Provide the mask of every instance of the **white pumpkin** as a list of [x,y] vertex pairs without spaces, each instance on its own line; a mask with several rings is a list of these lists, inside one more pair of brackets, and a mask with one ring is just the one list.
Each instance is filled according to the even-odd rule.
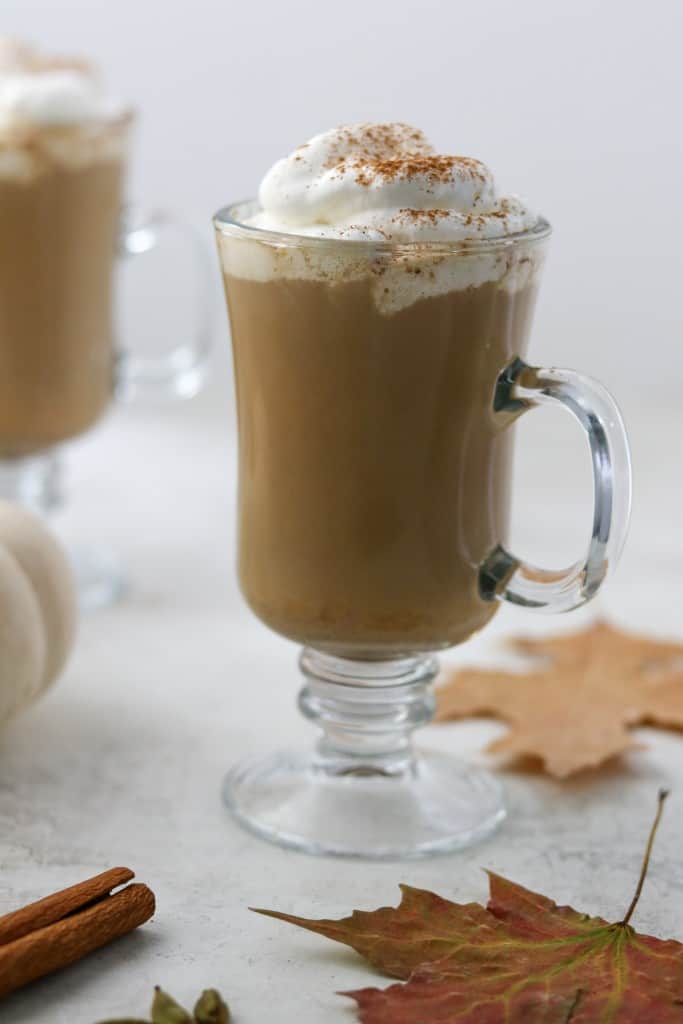
[[35,515],[18,505],[0,501],[0,724],[45,691],[62,669],[73,645],[77,618],[76,588],[67,558],[59,543]]

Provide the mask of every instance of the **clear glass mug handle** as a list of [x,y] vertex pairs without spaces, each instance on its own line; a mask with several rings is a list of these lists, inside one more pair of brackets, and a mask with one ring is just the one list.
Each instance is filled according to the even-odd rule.
[[118,241],[118,256],[125,259],[139,256],[161,247],[164,236],[179,235],[192,251],[196,277],[195,282],[196,305],[195,324],[189,338],[174,340],[161,354],[145,355],[124,348],[118,355],[116,370],[116,396],[124,400],[135,398],[189,398],[198,393],[203,386],[211,343],[211,305],[209,287],[212,272],[207,250],[199,231],[164,212],[144,214],[132,209],[124,209],[122,216]]
[[631,465],[628,441],[621,415],[612,397],[600,383],[569,370],[534,368],[517,359],[505,369],[498,379],[494,400],[494,412],[515,417],[539,405],[559,404],[573,414],[584,430],[589,443],[593,471],[594,503],[592,532],[586,557],[562,571],[543,570],[516,558],[500,545],[494,549],[480,569],[480,593],[487,600],[506,600],[515,604],[548,612],[563,612],[579,607],[594,596],[617,561],[625,540],[631,508]]

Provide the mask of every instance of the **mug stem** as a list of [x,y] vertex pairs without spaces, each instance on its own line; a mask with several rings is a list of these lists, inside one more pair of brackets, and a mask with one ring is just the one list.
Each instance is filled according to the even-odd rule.
[[44,451],[22,456],[0,458],[0,499],[14,502],[24,505],[41,516],[48,516],[63,504],[62,475],[62,466],[56,449],[48,449]]
[[306,647],[300,657],[300,668],[306,680],[299,696],[299,708],[305,716],[323,731],[317,746],[317,769],[330,775],[400,775],[414,766],[413,731],[431,720],[436,709],[431,687],[438,670],[437,658],[431,657],[412,657],[382,661],[358,661],[337,657]]
[[371,859],[414,858],[466,847],[490,834],[505,817],[501,786],[487,771],[437,752],[415,751],[412,742],[412,731],[431,720],[435,707],[431,687],[438,667],[435,657],[419,655],[385,661],[356,661],[305,648],[299,662],[306,681],[298,699],[301,712],[323,732],[315,748],[308,751],[285,751],[237,764],[225,778],[223,799],[236,819],[253,832],[277,844],[312,853]]
[[51,448],[41,452],[12,458],[0,458],[0,499],[21,504],[49,523],[66,548],[76,584],[80,608],[87,611],[108,606],[119,600],[126,588],[126,578],[118,557],[106,547],[71,544],[69,538],[65,536],[59,513],[64,506],[63,465],[58,449]]

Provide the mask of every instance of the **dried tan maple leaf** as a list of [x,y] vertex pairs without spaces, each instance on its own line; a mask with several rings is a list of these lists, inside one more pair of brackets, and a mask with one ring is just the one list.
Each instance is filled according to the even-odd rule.
[[586,768],[595,767],[623,752],[640,746],[628,731],[636,725],[647,724],[683,730],[683,645],[628,633],[604,622],[597,622],[582,632],[547,638],[514,638],[508,646],[519,653],[543,660],[540,669],[526,673],[469,669],[453,671],[437,690],[437,721],[444,721],[486,714],[505,720],[511,731],[488,746],[488,750],[512,758],[536,759],[552,775],[561,779]]

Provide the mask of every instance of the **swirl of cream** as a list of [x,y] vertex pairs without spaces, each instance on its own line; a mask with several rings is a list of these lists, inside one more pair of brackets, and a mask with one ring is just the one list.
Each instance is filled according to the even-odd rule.
[[488,166],[472,158],[437,154],[422,132],[403,123],[365,124],[344,126],[319,134],[278,162],[266,173],[259,190],[260,211],[250,223],[263,229],[321,237],[403,242],[496,238],[532,228],[538,219],[516,196],[499,196]]

